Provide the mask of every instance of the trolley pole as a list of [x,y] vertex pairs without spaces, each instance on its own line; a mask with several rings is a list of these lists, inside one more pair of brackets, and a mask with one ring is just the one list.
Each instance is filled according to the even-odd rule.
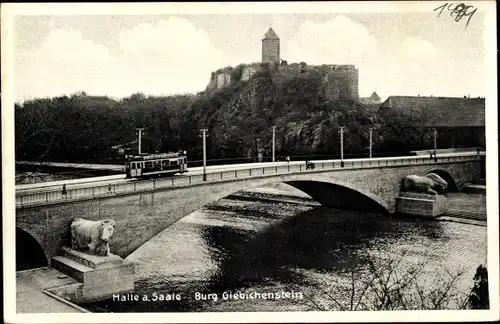
[[272,162],[275,162],[275,136],[276,126],[272,126]]
[[209,130],[207,129],[201,129],[202,135],[200,135],[203,139],[203,181],[207,181],[206,170],[206,137],[209,136],[205,133]]
[[437,155],[436,157],[437,149],[437,129],[435,128],[433,129],[434,145],[434,160],[437,161]]
[[142,151],[141,152],[142,144],[142,137],[144,129],[145,128],[136,128],[136,135],[138,135],[138,154],[140,155]]
[[372,153],[373,137],[373,128],[370,128],[369,131],[369,143],[370,141],[369,148],[369,158],[372,158]]
[[340,138],[341,154],[341,167],[344,167],[343,154],[344,156],[343,151],[343,140],[344,128],[346,127],[342,126],[340,128]]

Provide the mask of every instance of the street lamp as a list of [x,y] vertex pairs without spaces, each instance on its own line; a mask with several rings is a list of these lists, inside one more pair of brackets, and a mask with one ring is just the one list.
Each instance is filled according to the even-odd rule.
[[272,162],[275,162],[275,138],[276,126],[272,126]]
[[141,152],[142,140],[142,135],[145,135],[144,130],[144,128],[136,128],[136,134],[138,137],[138,153],[140,156]]
[[203,139],[203,181],[207,181],[206,170],[206,137],[209,136],[205,133],[209,130],[207,129],[202,129],[199,131],[203,133],[200,135]]
[[437,162],[437,155],[436,157],[437,149],[437,129],[435,128],[433,128],[434,145],[434,161]]
[[369,158],[372,158],[372,153],[373,137],[373,128],[369,128]]
[[343,136],[345,129],[344,125],[343,127],[342,125],[340,128],[340,139],[341,155],[341,167],[344,167],[343,154]]

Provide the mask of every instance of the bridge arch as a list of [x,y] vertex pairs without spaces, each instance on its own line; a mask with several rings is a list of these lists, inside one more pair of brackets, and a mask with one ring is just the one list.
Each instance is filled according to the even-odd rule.
[[387,203],[380,197],[370,192],[346,182],[338,180],[332,181],[333,180],[324,181],[314,180],[301,180],[283,181],[283,182],[296,188],[307,194],[324,206],[342,209],[346,209],[384,213],[390,213],[390,209]]
[[448,171],[441,169],[433,169],[429,171],[425,174],[434,173],[438,175],[444,180],[448,183],[448,188],[447,186],[446,192],[458,192],[459,188],[453,177]]
[[46,254],[42,245],[33,235],[22,229],[16,226],[16,271],[25,270],[35,268],[44,267],[49,265],[49,260]]

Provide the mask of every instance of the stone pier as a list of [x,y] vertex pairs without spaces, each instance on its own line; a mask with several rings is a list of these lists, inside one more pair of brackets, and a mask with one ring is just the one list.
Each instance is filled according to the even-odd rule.
[[135,264],[116,255],[102,256],[91,255],[73,250],[67,247],[63,247],[61,256],[52,257],[52,267],[59,271],[64,273],[78,281],[78,283],[66,286],[56,287],[50,291],[61,297],[77,303],[84,303],[102,300],[110,298],[115,294],[122,294],[129,293],[134,291],[134,282]]
[[447,200],[443,195],[433,195],[421,193],[403,192],[396,198],[396,212],[400,214],[414,216],[419,216],[429,218],[434,218],[447,212],[448,207]]

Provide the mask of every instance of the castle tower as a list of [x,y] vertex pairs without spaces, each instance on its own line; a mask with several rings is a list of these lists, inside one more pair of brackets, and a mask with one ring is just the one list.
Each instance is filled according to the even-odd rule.
[[274,62],[280,59],[280,40],[271,27],[262,40],[262,62],[268,63],[270,62]]

